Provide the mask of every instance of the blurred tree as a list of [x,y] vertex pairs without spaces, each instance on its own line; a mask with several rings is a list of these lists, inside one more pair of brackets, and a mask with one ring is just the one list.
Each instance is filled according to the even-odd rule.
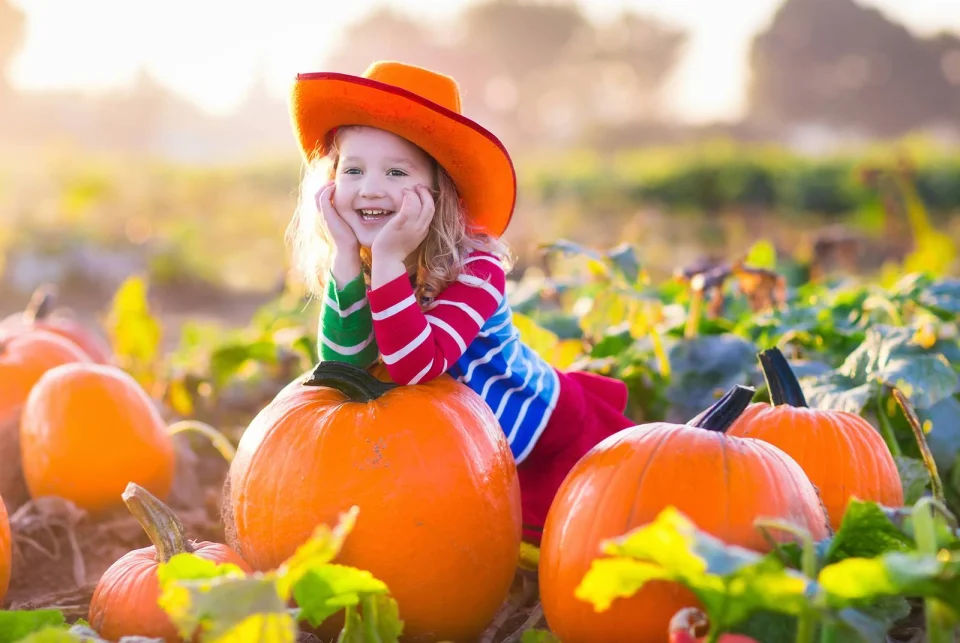
[[875,9],[862,6],[853,0],[786,0],[777,12],[769,28],[754,39],[751,52],[752,81],[749,91],[750,114],[757,122],[770,127],[809,123],[858,128],[884,136],[899,135],[915,127],[949,122],[960,124],[957,102],[960,89],[960,55],[956,37],[927,40],[916,36]]
[[26,23],[24,14],[8,0],[0,0],[0,91],[5,91],[9,88],[7,76],[11,64],[22,46],[24,41]]

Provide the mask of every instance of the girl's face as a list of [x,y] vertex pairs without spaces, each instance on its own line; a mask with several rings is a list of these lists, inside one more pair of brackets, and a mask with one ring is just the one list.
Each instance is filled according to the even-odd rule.
[[414,144],[390,132],[370,127],[352,127],[341,135],[339,143],[339,157],[335,180],[334,204],[337,211],[354,232],[361,246],[370,249],[377,235],[389,219],[397,213],[402,203],[402,190],[422,184],[434,189],[432,163],[429,156]]

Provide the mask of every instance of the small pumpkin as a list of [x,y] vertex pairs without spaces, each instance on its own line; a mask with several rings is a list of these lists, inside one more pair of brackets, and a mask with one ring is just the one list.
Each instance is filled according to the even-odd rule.
[[783,353],[777,347],[760,352],[758,356],[769,391],[772,405],[762,401],[751,405],[730,427],[728,435],[754,438],[773,444],[794,458],[818,489],[834,530],[839,527],[851,497],[899,508],[904,502],[901,480],[895,461],[879,433],[868,421],[856,414],[835,410],[822,410],[809,408],[797,379]]
[[32,498],[49,495],[62,497],[91,512],[98,512],[116,506],[128,482],[136,482],[164,499],[172,486],[175,464],[175,452],[172,439],[158,410],[141,386],[126,372],[114,366],[78,362],[58,366],[46,371],[32,388],[23,408],[20,426],[20,448],[24,478]]
[[215,563],[232,563],[248,574],[252,571],[239,555],[224,544],[205,541],[188,543],[182,525],[174,512],[144,488],[131,482],[122,495],[122,499],[149,537],[152,545],[128,552],[110,566],[101,577],[94,591],[89,608],[88,619],[92,627],[103,637],[110,640],[118,640],[124,636],[158,637],[169,643],[180,643],[182,639],[166,613],[158,604],[160,588],[157,572],[160,564],[181,553],[191,553]]
[[0,335],[12,335],[36,329],[42,329],[59,335],[79,346],[95,363],[110,364],[112,359],[112,352],[105,340],[88,328],[67,311],[56,306],[56,288],[50,284],[39,288],[35,291],[25,310],[19,313],[12,314],[0,321]]
[[12,559],[12,540],[8,516],[3,498],[0,496],[0,605],[2,605],[9,587]]
[[[787,520],[810,532],[816,540],[829,535],[825,513],[816,491],[799,466],[786,453],[763,441],[726,435],[725,431],[750,403],[755,389],[738,385],[688,424],[657,422],[624,429],[602,441],[580,459],[561,484],[546,518],[540,556],[540,586],[543,611],[551,630],[565,643],[664,641],[671,618],[680,608],[700,606],[694,595],[678,583],[651,581],[632,597],[616,601],[608,610],[597,614],[588,602],[577,599],[574,593],[594,559],[599,558],[601,541],[620,536],[653,520],[665,507],[674,506],[703,530],[728,543],[764,552],[771,547],[753,521],[760,517]],[[774,529],[770,536],[782,542],[796,537]]]
[[0,336],[0,418],[5,418],[24,403],[32,387],[47,370],[59,365],[74,362],[92,362],[90,358],[79,346],[60,336],[46,330],[35,330],[28,332]]
[[224,504],[227,541],[258,571],[276,567],[308,538],[318,523],[334,524],[340,513],[357,504],[359,517],[336,561],[365,569],[386,583],[399,606],[406,640],[474,640],[480,636],[507,596],[515,573],[521,538],[520,496],[516,467],[504,435],[492,411],[475,392],[446,375],[415,386],[401,386],[378,379],[370,372],[344,362],[322,362],[309,374],[291,383],[254,418],[240,441],[230,470]]

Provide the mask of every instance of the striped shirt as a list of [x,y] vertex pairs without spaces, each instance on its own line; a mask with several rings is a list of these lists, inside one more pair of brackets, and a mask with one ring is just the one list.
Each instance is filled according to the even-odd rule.
[[367,289],[361,275],[338,291],[330,275],[320,319],[319,342],[321,359],[346,361],[366,368],[380,356],[393,380],[400,384],[414,385],[448,373],[480,395],[495,413],[518,464],[527,457],[544,429],[556,404],[559,386],[556,370],[520,340],[504,290],[506,278],[502,266],[493,254],[475,252],[466,259],[463,273],[438,296],[425,313],[418,304],[410,279],[404,274],[376,289]]

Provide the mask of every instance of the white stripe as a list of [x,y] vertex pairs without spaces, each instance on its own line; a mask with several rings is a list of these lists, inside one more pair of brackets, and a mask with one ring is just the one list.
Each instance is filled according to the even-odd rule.
[[378,321],[392,316],[403,310],[416,302],[416,300],[413,293],[403,300],[389,307],[382,311],[376,312],[372,312],[372,318]]
[[466,303],[444,299],[440,299],[433,302],[436,304],[442,304],[454,306],[467,313],[476,324],[480,327],[482,327],[484,320],[482,316]]
[[554,373],[553,378],[555,381],[553,394],[548,404],[547,408],[542,415],[540,423],[535,430],[533,435],[527,445],[514,460],[518,465],[527,458],[537,443],[551,417],[556,405],[558,399],[560,383]]
[[320,338],[323,344],[340,354],[345,355],[355,355],[359,353],[373,342],[375,336],[372,330],[370,334],[362,343],[352,346],[343,346],[333,342],[323,335]]
[[[507,390],[502,397],[495,414],[498,420],[499,420],[506,407],[507,402],[514,392],[521,390],[527,386],[534,372],[533,368],[530,368],[524,380],[520,385]],[[513,434],[516,430],[516,422],[508,437],[508,442],[513,439]]]
[[520,352],[520,344],[515,344],[516,348],[506,362],[506,368],[504,372],[488,379],[485,383],[480,394],[481,398],[486,398],[490,388],[495,382],[508,378],[512,375],[512,366]]
[[533,399],[537,397],[542,389],[543,389],[545,377],[549,372],[544,370],[538,379],[538,383],[533,395],[527,398],[522,405],[520,410],[508,435],[508,442],[512,443],[513,439],[516,437],[516,433],[521,424],[524,417]]
[[488,337],[498,332],[507,326],[512,323],[512,319],[508,316],[505,321],[494,327],[482,331],[478,333],[479,336],[484,337]]
[[481,288],[493,296],[496,301],[499,304],[503,296],[503,294],[492,285],[485,280],[475,276],[466,274],[462,274],[457,277],[457,281],[468,285]]
[[365,297],[351,306],[344,310],[340,310],[338,303],[328,296],[325,296],[325,302],[328,307],[338,313],[339,317],[344,318],[355,312],[368,304],[368,299]]
[[419,383],[424,376],[430,371],[434,364],[434,359],[431,359],[428,365],[420,372],[413,378],[407,384],[413,385]]
[[382,355],[383,361],[387,364],[392,364],[407,356],[424,342],[431,332],[431,328],[428,323],[420,335],[399,350],[391,354],[386,354]]
[[444,321],[431,315],[425,315],[429,323],[443,330],[454,339],[458,346],[462,355],[466,351],[466,346],[463,339],[456,330]]
[[465,265],[475,261],[487,261],[493,264],[502,271],[504,266],[495,258],[487,256],[473,256],[462,263]]
[[463,382],[469,381],[473,372],[477,366],[484,364],[490,361],[498,354],[508,347],[512,343],[517,341],[518,337],[516,336],[512,336],[505,342],[496,346],[483,356],[471,362],[467,367],[464,374],[458,379]]

